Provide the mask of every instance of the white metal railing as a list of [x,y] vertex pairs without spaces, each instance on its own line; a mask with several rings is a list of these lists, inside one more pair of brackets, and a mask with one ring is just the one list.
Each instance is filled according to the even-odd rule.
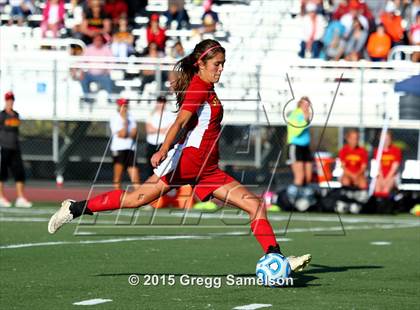
[[400,60],[404,59],[407,61],[411,61],[411,55],[416,52],[420,52],[420,46],[416,45],[404,45],[400,46],[397,46],[393,47],[389,53],[388,58],[389,61],[394,60]]
[[[263,59],[261,67],[248,65],[247,58],[229,64],[229,56],[220,83],[216,87],[219,96],[226,108],[225,121],[234,124],[255,124],[268,121],[272,124],[285,124],[282,111],[292,108],[287,104],[293,96],[297,98],[307,94],[312,100],[315,113],[314,124],[323,126],[331,109],[329,124],[333,126],[358,126],[379,127],[386,113],[392,118],[390,127],[417,128],[419,123],[399,120],[398,109],[398,95],[393,91],[394,83],[420,73],[420,66],[406,61],[398,61],[375,63],[365,61],[357,62],[328,62],[320,60],[297,60],[289,63],[280,60],[276,63]],[[157,75],[164,71],[171,71],[176,60],[168,58],[159,59],[151,58],[108,58],[74,57],[49,53],[40,54],[35,57],[29,53],[15,53],[8,52],[0,54],[1,94],[12,88],[16,92],[17,104],[25,107],[21,109],[23,117],[39,119],[90,119],[103,120],[108,118],[109,112],[114,106],[106,103],[107,95],[98,98],[105,98],[102,104],[92,105],[89,110],[79,103],[83,95],[79,81],[73,80],[70,74],[71,68],[85,70],[96,68],[103,68],[111,71],[128,72],[138,72],[142,70],[155,70]],[[140,120],[145,119],[150,108],[149,102],[157,95],[160,85],[155,84],[145,93],[139,93],[137,87],[141,80],[140,75],[135,82],[124,81],[122,73],[116,80],[124,89],[121,94],[138,103],[134,109]],[[342,73],[343,77],[334,106],[331,110],[332,101]],[[109,98],[114,98],[121,93],[115,93]]]

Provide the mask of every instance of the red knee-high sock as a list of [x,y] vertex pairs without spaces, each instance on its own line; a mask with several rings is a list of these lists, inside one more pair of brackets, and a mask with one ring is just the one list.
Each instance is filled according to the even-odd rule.
[[107,192],[103,194],[99,195],[88,200],[87,205],[87,207],[90,211],[95,212],[110,210],[119,209],[121,206],[121,198],[125,192],[122,190],[115,190],[113,191]]
[[277,242],[271,225],[266,219],[256,219],[251,222],[251,229],[258,242],[259,242],[262,247],[265,254],[268,250],[270,246],[276,246]]

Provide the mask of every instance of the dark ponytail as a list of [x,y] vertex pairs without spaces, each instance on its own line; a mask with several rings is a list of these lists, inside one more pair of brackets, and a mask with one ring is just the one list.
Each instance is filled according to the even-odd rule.
[[[225,49],[215,40],[208,39],[202,41],[196,45],[192,53],[178,61],[175,65],[174,70],[176,77],[173,83],[173,88],[176,95],[177,101],[177,108],[180,108],[185,97],[185,94],[191,81],[193,77],[198,71],[198,66],[197,62],[199,58],[204,62],[214,57],[216,53],[221,52],[225,55]],[[211,48],[211,50],[203,56],[204,53]]]

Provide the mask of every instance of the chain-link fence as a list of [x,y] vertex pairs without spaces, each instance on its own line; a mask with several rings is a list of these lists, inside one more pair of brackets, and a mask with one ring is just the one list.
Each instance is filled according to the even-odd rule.
[[[109,147],[110,131],[108,122],[58,122],[59,134],[59,147],[58,158],[53,157],[53,131],[54,123],[50,121],[43,121],[23,120],[21,127],[21,146],[27,174],[30,179],[41,179],[54,180],[58,172],[63,175],[65,180],[82,181],[92,181],[98,172],[98,181],[107,182],[112,181],[112,159]],[[289,168],[286,164],[287,145],[286,141],[287,131],[285,126],[263,126],[259,128],[254,126],[242,126],[226,125],[223,129],[219,144],[221,159],[220,165],[239,180],[249,184],[257,184],[268,183],[273,174],[274,183],[279,186],[289,183],[291,179],[291,173]],[[311,132],[311,148],[313,152],[328,153],[332,158],[336,157],[344,142],[344,135],[347,129],[342,127],[312,127]],[[416,160],[420,159],[419,146],[420,130],[398,129],[392,129],[394,144],[401,148],[404,160],[412,159]],[[138,124],[139,132],[137,146],[137,159],[141,169],[147,163],[146,152],[146,144],[145,123],[141,122]],[[374,147],[378,147],[381,128],[370,128],[365,130],[365,140],[360,144],[365,145],[372,159]]]

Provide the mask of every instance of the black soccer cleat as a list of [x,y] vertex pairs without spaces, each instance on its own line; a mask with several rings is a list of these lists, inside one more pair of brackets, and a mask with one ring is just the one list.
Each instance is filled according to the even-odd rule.
[[268,250],[267,250],[266,254],[274,253],[279,254],[283,256],[285,256],[281,253],[279,245],[277,244],[274,246],[269,246]]

